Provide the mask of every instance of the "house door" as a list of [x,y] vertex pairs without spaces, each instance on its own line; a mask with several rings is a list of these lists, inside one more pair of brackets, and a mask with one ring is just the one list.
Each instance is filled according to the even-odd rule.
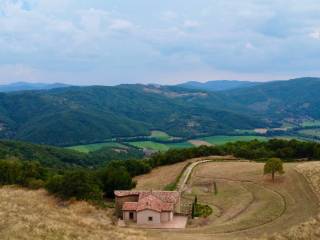
[[134,220],[134,213],[132,212],[129,213],[129,218],[130,220]]

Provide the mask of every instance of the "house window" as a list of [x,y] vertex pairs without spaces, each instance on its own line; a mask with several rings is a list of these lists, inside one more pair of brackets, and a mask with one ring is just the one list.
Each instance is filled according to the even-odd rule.
[[148,217],[148,221],[153,221],[153,217]]
[[129,219],[132,220],[134,219],[134,214],[135,213],[131,212],[129,214]]

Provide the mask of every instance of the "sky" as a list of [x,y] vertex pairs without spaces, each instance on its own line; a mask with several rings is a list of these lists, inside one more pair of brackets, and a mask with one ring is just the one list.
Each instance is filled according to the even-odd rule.
[[183,0],[163,0],[159,1],[145,0],[0,0],[0,85],[19,81],[53,83],[58,82],[81,85],[95,84],[112,85],[123,83],[148,83],[173,84],[191,80],[202,81],[228,79],[259,81],[276,80],[307,76],[320,76],[320,0]]

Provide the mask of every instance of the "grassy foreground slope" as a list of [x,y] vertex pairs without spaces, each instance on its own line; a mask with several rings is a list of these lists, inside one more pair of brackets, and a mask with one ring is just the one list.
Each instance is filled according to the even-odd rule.
[[97,209],[85,202],[77,202],[67,205],[48,195],[44,190],[32,191],[11,187],[0,188],[0,197],[1,201],[0,208],[0,239],[21,240],[19,239],[38,240],[42,239],[55,240],[59,240],[64,239],[69,240],[73,239],[84,240],[88,239],[93,240],[109,239],[116,240],[141,240],[146,239],[145,234],[141,231],[126,229],[121,229],[114,226],[111,220],[111,211]]
[[[319,227],[320,221],[320,214],[318,217],[318,199],[308,184],[319,186],[314,190],[320,191],[320,163],[285,163],[285,176],[278,177],[276,183],[272,183],[270,176],[262,176],[263,164],[251,162],[218,162],[201,164],[194,170],[183,197],[184,201],[189,199],[193,200],[196,193],[199,203],[210,205],[213,209],[213,214],[207,219],[195,219],[187,229],[178,232],[162,231],[148,231],[148,239],[198,239],[203,240],[216,239],[220,240],[239,239],[274,239],[278,240],[287,239],[318,239],[320,235]],[[167,166],[156,168],[151,173],[135,178],[138,182],[137,188],[155,189],[155,187],[160,188],[173,181],[187,163],[172,164],[172,175]],[[218,192],[216,196],[208,190],[213,179],[217,182]],[[162,180],[159,184],[159,177],[170,172],[168,181]],[[301,174],[305,175],[306,179]]]

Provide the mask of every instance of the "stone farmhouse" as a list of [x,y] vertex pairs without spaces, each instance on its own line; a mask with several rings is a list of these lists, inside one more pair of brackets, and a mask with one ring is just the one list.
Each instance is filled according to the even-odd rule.
[[167,226],[169,227],[171,222],[174,226],[176,221],[181,221],[180,216],[177,216],[180,211],[180,196],[179,192],[175,191],[115,191],[115,195],[116,203],[115,207],[117,216],[125,222],[137,223],[137,225],[152,226],[164,227]]

